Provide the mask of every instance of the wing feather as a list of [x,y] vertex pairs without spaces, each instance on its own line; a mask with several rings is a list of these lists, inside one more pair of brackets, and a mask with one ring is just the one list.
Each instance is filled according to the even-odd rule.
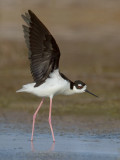
[[49,76],[49,74],[59,67],[60,50],[55,40],[51,34],[41,21],[40,21],[32,11],[28,10],[28,13],[25,13],[25,15],[22,15],[22,17],[26,23],[27,25],[28,26],[23,25],[23,29],[25,40],[26,43],[29,50],[29,52],[28,56],[30,60],[30,67],[33,78],[36,83],[35,87],[36,87],[42,84]]

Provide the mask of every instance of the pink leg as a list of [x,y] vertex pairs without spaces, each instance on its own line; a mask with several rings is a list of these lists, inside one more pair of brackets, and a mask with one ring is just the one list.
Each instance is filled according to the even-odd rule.
[[54,134],[51,121],[51,116],[52,104],[52,98],[50,98],[50,104],[49,115],[49,119],[48,119],[51,131],[53,139],[53,142],[55,142]]
[[43,98],[40,104],[35,112],[33,116],[33,120],[32,131],[31,141],[33,141],[34,128],[36,116],[43,103],[44,99],[45,98]]

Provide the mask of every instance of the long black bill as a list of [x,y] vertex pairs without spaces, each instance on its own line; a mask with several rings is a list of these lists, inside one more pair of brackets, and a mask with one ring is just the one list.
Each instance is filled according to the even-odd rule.
[[86,92],[96,97],[98,97],[98,96],[92,93],[86,89],[85,92]]

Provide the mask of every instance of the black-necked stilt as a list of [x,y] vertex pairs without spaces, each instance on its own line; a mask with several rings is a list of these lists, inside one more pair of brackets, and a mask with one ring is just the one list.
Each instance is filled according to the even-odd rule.
[[29,50],[30,69],[35,83],[30,83],[23,86],[22,89],[21,89],[16,92],[28,92],[43,98],[41,102],[33,116],[32,134],[31,139],[32,141],[33,139],[34,127],[36,116],[44,100],[44,97],[49,97],[50,99],[49,119],[49,123],[53,139],[54,142],[55,140],[51,120],[52,100],[54,95],[62,94],[65,95],[70,95],[76,93],[80,93],[87,92],[97,97],[96,95],[90,92],[86,89],[87,85],[83,82],[79,80],[73,82],[70,80],[63,74],[59,71],[59,67],[60,51],[58,46],[55,40],[51,34],[41,21],[40,21],[32,11],[28,10],[28,13],[24,13],[26,14],[21,16],[27,24],[27,26],[23,25],[24,35],[27,46]]

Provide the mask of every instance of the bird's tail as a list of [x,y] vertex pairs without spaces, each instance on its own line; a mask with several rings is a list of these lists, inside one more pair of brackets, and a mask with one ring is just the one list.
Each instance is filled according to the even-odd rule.
[[20,89],[15,92],[25,92],[26,90],[24,87]]
[[29,84],[23,85],[21,89],[20,89],[15,92],[30,92],[33,88],[35,84],[36,83],[31,83]]

